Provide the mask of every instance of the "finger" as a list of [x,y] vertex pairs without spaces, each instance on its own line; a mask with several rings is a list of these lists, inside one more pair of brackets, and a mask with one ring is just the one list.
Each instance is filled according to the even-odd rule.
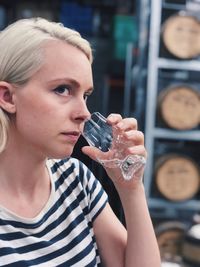
[[131,130],[129,131],[128,131],[124,133],[124,137],[125,141],[129,143],[130,144],[132,143],[136,145],[144,145],[144,136],[143,132],[135,130]]
[[127,155],[131,154],[132,155],[140,155],[145,157],[146,159],[147,157],[147,152],[144,146],[142,145],[135,145],[137,146],[128,147],[126,150]]
[[120,121],[116,124],[117,129],[121,131],[136,130],[137,128],[137,120],[134,118],[126,118]]
[[97,148],[92,146],[85,146],[83,147],[82,148],[82,152],[88,156],[92,159],[96,161],[99,161],[99,159],[107,159],[111,153],[110,151],[104,152],[103,152]]
[[82,152],[91,158],[91,159],[96,160],[97,160],[99,153],[100,153],[102,152],[98,149],[94,147],[89,146],[85,146],[81,148]]
[[107,118],[107,122],[112,125],[114,125],[118,123],[122,120],[122,116],[119,114],[114,113],[110,114]]

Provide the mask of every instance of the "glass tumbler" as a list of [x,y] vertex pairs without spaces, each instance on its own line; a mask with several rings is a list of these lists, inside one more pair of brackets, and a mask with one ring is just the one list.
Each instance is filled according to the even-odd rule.
[[124,140],[122,135],[118,131],[115,127],[108,124],[106,118],[98,112],[92,113],[90,118],[85,121],[84,126],[82,132],[83,137],[85,138],[89,145],[93,146],[104,152],[105,152],[104,156],[98,158],[99,163],[100,163],[107,168],[120,168],[124,179],[129,180],[139,171],[143,168],[146,162],[145,157],[138,155],[131,155],[125,156],[125,150],[129,144],[128,142]]

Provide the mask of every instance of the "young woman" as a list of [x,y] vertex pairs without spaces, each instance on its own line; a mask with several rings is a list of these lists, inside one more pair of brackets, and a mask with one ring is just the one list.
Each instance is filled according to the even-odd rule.
[[[107,169],[108,175],[112,180],[120,196],[125,213],[127,229],[120,223],[109,206],[106,194],[97,180],[84,164],[70,156],[80,135],[80,128],[86,118],[90,116],[86,103],[87,97],[92,93],[93,83],[91,66],[92,60],[92,54],[90,45],[80,34],[57,23],[50,22],[42,18],[19,20],[0,33],[0,188],[0,266],[69,266],[150,267],[160,267],[159,252],[147,205],[141,177],[134,177],[129,181],[124,180],[119,170]],[[108,122],[118,128],[121,133],[129,143],[127,154],[138,154],[146,157],[143,134],[137,130],[137,123],[135,119],[131,118],[122,119],[119,114],[111,114],[108,118]],[[87,155],[95,160],[97,156],[97,149],[87,146],[82,151]]]

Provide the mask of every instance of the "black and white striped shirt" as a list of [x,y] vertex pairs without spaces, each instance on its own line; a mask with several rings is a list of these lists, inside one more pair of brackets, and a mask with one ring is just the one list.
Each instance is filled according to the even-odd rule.
[[40,213],[34,218],[29,219],[20,217],[4,208],[0,206],[0,266],[24,267],[25,266],[44,266],[53,267],[57,266],[74,267],[89,267],[100,266],[100,260],[92,226],[93,221],[105,206],[107,201],[107,196],[100,184],[97,180],[85,165],[76,159],[71,158],[64,160],[48,160],[47,165],[51,179],[51,192],[50,197],[46,205]]

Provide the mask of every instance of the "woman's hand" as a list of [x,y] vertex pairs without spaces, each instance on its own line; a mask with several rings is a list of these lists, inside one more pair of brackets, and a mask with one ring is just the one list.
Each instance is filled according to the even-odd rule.
[[[117,250],[117,258],[118,266],[127,266],[147,267],[149,266],[160,267],[160,255],[151,219],[149,212],[145,194],[145,189],[142,180],[144,169],[144,165],[136,172],[130,180],[125,180],[120,167],[108,168],[105,163],[104,167],[108,175],[112,180],[119,195],[122,205],[125,217],[126,224],[127,238],[119,224],[113,224],[114,220],[110,214],[107,208],[96,218],[94,226],[98,244],[101,249],[102,247],[102,255],[106,266],[111,266],[115,265],[115,262],[109,262],[113,255],[115,255]],[[112,114],[107,118],[107,122],[113,126],[113,137],[115,140],[115,135],[120,136],[119,141],[114,148],[119,148],[121,153],[121,147],[122,149],[122,159],[129,155],[138,155],[143,156],[146,160],[147,154],[144,144],[144,137],[137,127],[137,121],[133,118],[128,118],[122,119],[121,115]],[[87,146],[82,148],[83,152],[95,160],[102,159],[100,158],[111,160],[113,145],[109,152],[102,152],[96,148]],[[101,229],[106,229],[106,236],[102,233]]]
[[[137,155],[142,156],[145,158],[147,157],[147,153],[144,146],[144,136],[142,132],[138,131],[137,127],[137,123],[136,119],[132,118],[128,118],[122,119],[121,115],[117,114],[112,114],[108,116],[107,121],[109,124],[113,126],[113,137],[120,136],[120,142],[114,145],[114,149],[120,150],[123,155],[123,158],[125,158],[129,155]],[[130,185],[135,186],[137,183],[142,181],[143,174],[144,170],[144,165],[141,165],[141,167],[133,176],[129,181],[125,180],[119,167],[114,168],[104,167],[109,177],[111,178],[115,185],[126,186],[130,188]],[[87,154],[88,156],[97,161],[100,158],[106,159],[110,159],[111,154],[112,150],[108,152],[103,152],[91,146],[87,146],[82,148],[83,153]]]

